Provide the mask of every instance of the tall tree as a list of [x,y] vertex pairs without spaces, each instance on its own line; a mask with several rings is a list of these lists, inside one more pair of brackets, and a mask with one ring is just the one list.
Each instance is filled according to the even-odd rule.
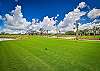
[[76,40],[78,40],[79,36],[78,37],[79,31],[78,32],[79,23],[78,25],[79,21],[78,19],[75,24],[76,34]]

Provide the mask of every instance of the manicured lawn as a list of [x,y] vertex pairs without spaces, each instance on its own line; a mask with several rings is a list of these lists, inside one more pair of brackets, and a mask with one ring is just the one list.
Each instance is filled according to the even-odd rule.
[[92,36],[94,35],[90,36],[80,36],[80,39],[93,39],[100,40],[100,35]]
[[30,39],[19,40],[7,41],[0,41],[0,71],[100,71],[100,42],[98,41],[77,41],[73,40],[55,39],[36,36],[32,37],[32,35]]

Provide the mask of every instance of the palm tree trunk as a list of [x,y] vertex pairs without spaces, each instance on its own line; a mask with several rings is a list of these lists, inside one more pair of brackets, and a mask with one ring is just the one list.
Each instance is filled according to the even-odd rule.
[[77,27],[76,34],[76,40],[78,40],[78,29]]

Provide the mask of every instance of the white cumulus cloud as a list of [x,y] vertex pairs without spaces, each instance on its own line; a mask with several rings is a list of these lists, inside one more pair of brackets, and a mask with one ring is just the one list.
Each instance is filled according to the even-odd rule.
[[[15,10],[12,10],[11,14],[6,14],[5,17],[7,19],[5,21],[6,22],[6,25],[4,29],[4,32],[7,32],[7,33],[13,33],[13,32],[16,32],[16,33],[22,33],[22,31],[25,32],[27,26],[32,23],[27,21],[26,18],[24,18],[22,12],[21,12],[21,6],[18,6],[18,5],[15,7]],[[8,29],[10,29],[8,30]],[[11,30],[9,31],[9,30]]]
[[83,8],[87,6],[85,2],[83,2],[79,3],[80,4],[76,7],[79,8]]
[[0,14],[0,20],[2,20],[2,16]]
[[57,16],[53,17],[45,16],[42,21],[34,19],[33,17],[32,22],[27,21],[26,17],[25,19],[21,11],[21,6],[17,5],[15,8],[15,10],[13,10],[9,13],[11,14],[5,14],[5,17],[2,17],[0,14],[0,20],[6,21],[5,22],[5,23],[4,27],[3,32],[16,34],[20,33],[24,33],[32,31],[34,31],[41,32],[39,31],[40,29],[41,28],[46,31],[48,31],[48,33],[56,33],[60,31],[62,33],[66,32],[67,31],[74,31],[75,29],[74,30],[75,26],[75,22],[76,24],[78,20],[80,20],[81,17],[85,15],[92,19],[96,19],[92,22],[81,25],[80,23],[79,28],[81,30],[82,30],[90,28],[90,29],[93,28],[94,25],[93,22],[97,22],[99,21],[95,18],[99,16],[100,16],[100,9],[93,8],[92,10],[87,13],[88,12],[81,11],[84,9],[82,8],[88,7],[85,2],[81,2],[74,10],[66,14],[65,15],[64,19],[60,21],[60,23],[59,24],[55,26],[55,23],[56,25],[59,21],[56,19],[60,16],[59,15],[58,13]]
[[63,20],[64,21],[62,21],[59,23],[60,31],[64,32],[69,31],[74,31],[73,27],[74,28],[75,27],[74,23],[76,23],[76,21],[80,19],[80,17],[86,14],[86,12],[80,11],[80,9],[86,7],[86,6],[85,2],[83,2],[79,3],[79,4],[76,9],[75,9],[67,14],[65,14],[65,16]]
[[54,30],[55,28],[54,24],[56,24],[57,20],[55,19],[59,16],[58,15],[55,17],[49,17],[47,16],[43,18],[43,20],[38,22],[34,19],[32,19],[32,23],[29,27],[29,30],[35,31],[39,31],[41,27],[44,31],[46,31],[50,32]]
[[88,14],[88,16],[89,18],[94,19],[99,16],[100,16],[100,9],[97,9],[93,8]]

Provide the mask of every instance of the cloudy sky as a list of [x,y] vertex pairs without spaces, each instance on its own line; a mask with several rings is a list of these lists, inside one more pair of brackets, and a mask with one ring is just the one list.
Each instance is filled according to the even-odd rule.
[[32,18],[36,18],[43,19],[43,17],[48,15],[48,16],[52,17],[50,16],[56,16],[56,14],[57,14],[61,15],[58,17],[62,18],[64,17],[67,12],[68,14],[68,12],[73,10],[75,7],[76,9],[76,7],[79,3],[83,1],[84,3],[85,1],[87,5],[88,4],[91,8],[91,9],[95,7],[96,8],[100,8],[100,0],[0,0],[0,13],[1,15],[5,15],[5,14],[10,12],[10,11],[14,9],[17,4],[22,6],[22,10],[23,14],[27,19],[31,21]]
[[[93,20],[95,20],[99,19],[100,13],[100,9],[99,11],[100,5],[100,0],[0,0],[0,29],[9,33],[10,32],[17,32],[21,30],[21,32],[24,32],[30,29],[31,30],[39,30],[40,28],[44,28],[46,30],[50,30],[50,32],[53,32],[59,28],[62,32],[66,31],[70,30],[69,31],[73,30],[74,25],[77,21],[82,24],[85,24],[93,22]],[[58,26],[55,26],[56,25]]]

